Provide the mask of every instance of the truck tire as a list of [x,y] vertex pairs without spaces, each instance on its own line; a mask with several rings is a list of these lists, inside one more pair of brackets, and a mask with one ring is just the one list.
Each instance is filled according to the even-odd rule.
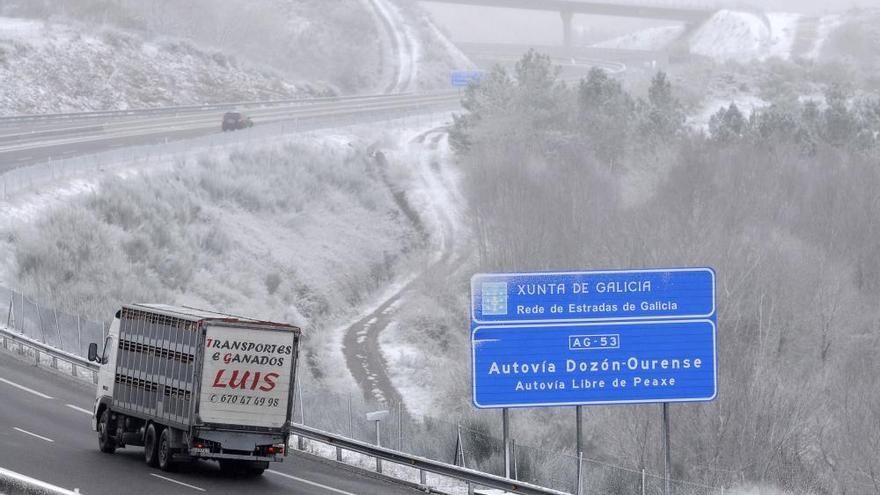
[[246,475],[250,477],[257,477],[262,476],[265,470],[265,468],[259,467],[249,467],[248,469],[247,467]]
[[173,462],[173,453],[171,447],[171,437],[169,428],[164,428],[159,437],[157,453],[157,461],[159,469],[163,471],[173,471],[175,466]]
[[151,423],[148,427],[146,431],[144,443],[144,450],[145,460],[148,465],[152,467],[158,467],[158,436],[156,430],[155,424]]
[[98,424],[98,434],[99,448],[102,453],[113,454],[116,449],[116,440],[111,436],[110,432],[113,428],[110,419],[110,413],[109,409],[105,409],[100,418]]

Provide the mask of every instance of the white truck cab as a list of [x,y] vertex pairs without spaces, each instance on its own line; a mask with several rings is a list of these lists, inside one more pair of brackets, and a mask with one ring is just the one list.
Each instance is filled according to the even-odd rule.
[[[97,362],[101,365],[98,372],[98,379],[95,403],[93,408],[92,429],[97,432],[98,408],[101,403],[102,397],[106,400],[112,399],[115,382],[115,375],[117,351],[117,347],[115,344],[118,340],[119,334],[120,312],[117,312],[106,336],[99,354],[98,355],[99,346],[96,344],[91,344],[89,350],[89,360]],[[92,354],[93,345],[95,350],[95,355]]]

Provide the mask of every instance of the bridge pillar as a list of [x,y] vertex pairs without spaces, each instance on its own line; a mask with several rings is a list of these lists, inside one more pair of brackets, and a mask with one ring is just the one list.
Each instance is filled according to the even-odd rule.
[[574,14],[571,10],[561,10],[560,13],[563,24],[563,45],[569,52],[571,49],[573,44],[572,35],[572,22]]

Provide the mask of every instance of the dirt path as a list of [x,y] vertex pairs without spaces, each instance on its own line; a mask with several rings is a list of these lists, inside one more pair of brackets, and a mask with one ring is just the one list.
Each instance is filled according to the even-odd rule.
[[[343,341],[343,350],[348,368],[363,392],[365,399],[395,405],[403,403],[402,397],[391,381],[387,372],[387,365],[380,348],[379,339],[381,332],[397,319],[397,309],[405,305],[413,287],[424,278],[436,273],[450,273],[458,263],[455,257],[455,231],[452,219],[435,204],[442,231],[439,235],[428,238],[429,242],[439,242],[438,254],[428,267],[387,299],[376,309],[363,317],[347,329]],[[433,153],[429,171],[446,187],[450,187],[441,174],[442,164],[438,153],[439,145],[446,132],[442,130],[431,130],[417,137],[413,143],[421,143],[425,148],[425,153]],[[378,167],[387,167],[384,156],[377,152],[376,158]],[[410,219],[413,211],[408,204],[401,208]],[[397,202],[405,201],[405,194],[396,198]],[[423,223],[413,221],[418,229]]]

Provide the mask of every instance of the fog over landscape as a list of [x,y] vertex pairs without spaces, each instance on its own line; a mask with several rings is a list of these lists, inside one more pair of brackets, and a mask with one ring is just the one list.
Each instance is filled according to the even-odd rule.
[[217,492],[350,494],[473,493],[474,486],[511,493],[649,495],[880,495],[880,127],[880,0],[731,2],[610,0],[626,17],[576,13],[565,38],[565,16],[537,0],[524,0],[533,10],[416,0],[0,0],[0,312],[0,493],[36,493],[38,483],[88,494]]

